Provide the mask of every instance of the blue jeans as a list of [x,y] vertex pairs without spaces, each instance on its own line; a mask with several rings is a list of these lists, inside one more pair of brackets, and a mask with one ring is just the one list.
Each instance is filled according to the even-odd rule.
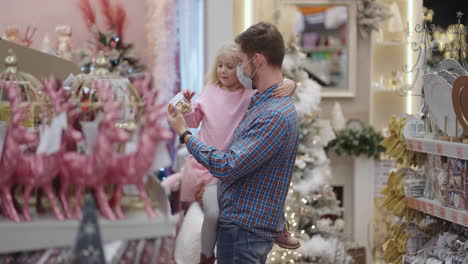
[[274,241],[261,238],[250,232],[241,228],[226,220],[218,219],[217,258],[217,264],[263,264],[266,262],[267,256],[274,244]]

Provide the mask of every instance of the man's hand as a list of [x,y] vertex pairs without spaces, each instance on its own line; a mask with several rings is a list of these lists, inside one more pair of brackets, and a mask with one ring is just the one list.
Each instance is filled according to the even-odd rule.
[[183,134],[188,129],[180,107],[176,108],[173,105],[169,104],[167,114],[167,120],[169,124],[172,128],[179,136]]

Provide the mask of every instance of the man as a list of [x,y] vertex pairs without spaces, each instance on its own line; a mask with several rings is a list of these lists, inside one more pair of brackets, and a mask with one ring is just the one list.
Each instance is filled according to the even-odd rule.
[[275,98],[272,93],[283,79],[282,66],[285,50],[283,39],[279,31],[271,24],[261,22],[250,27],[234,40],[239,46],[239,56],[242,63],[238,66],[237,73],[240,82],[248,89],[257,89],[258,93],[252,97],[252,101],[243,120],[235,132],[232,144],[225,153],[204,144],[189,133],[180,109],[176,109],[170,105],[167,118],[170,125],[180,137],[181,142],[187,144],[187,149],[197,161],[209,170],[211,174],[219,179],[218,193],[220,212],[218,227],[217,257],[219,264],[242,263],[265,263],[268,253],[272,249],[275,238],[283,232],[285,222],[283,209],[292,174],[298,143],[299,131],[297,115],[291,97]]

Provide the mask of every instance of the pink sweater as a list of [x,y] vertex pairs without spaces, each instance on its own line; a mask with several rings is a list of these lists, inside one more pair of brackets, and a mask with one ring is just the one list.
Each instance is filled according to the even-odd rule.
[[234,132],[242,120],[251,101],[252,95],[256,93],[256,90],[250,90],[242,88],[232,92],[224,90],[215,85],[208,85],[202,92],[198,99],[194,102],[190,111],[185,114],[185,119],[189,128],[197,128],[201,124],[200,130],[197,136],[204,143],[221,151],[226,151],[230,145],[233,138]]
[[[224,90],[215,85],[208,85],[204,90],[196,101],[192,105],[192,109],[184,115],[186,121],[189,127],[195,128],[201,125],[197,138],[208,145],[213,147],[221,151],[226,151],[230,145],[235,131],[244,116],[251,101],[251,97],[257,91],[242,88],[232,92]],[[215,183],[219,181],[211,175],[209,171],[200,164],[191,156],[186,159],[181,177],[181,200],[188,202],[195,200],[195,196],[205,185]]]

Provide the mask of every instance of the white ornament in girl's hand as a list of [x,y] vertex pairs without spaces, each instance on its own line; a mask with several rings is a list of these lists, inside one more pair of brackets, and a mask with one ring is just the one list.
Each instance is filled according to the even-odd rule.
[[180,103],[182,108],[182,112],[185,113],[189,111],[191,107],[190,108],[190,104],[181,92],[177,94],[168,102],[171,104],[175,107]]

